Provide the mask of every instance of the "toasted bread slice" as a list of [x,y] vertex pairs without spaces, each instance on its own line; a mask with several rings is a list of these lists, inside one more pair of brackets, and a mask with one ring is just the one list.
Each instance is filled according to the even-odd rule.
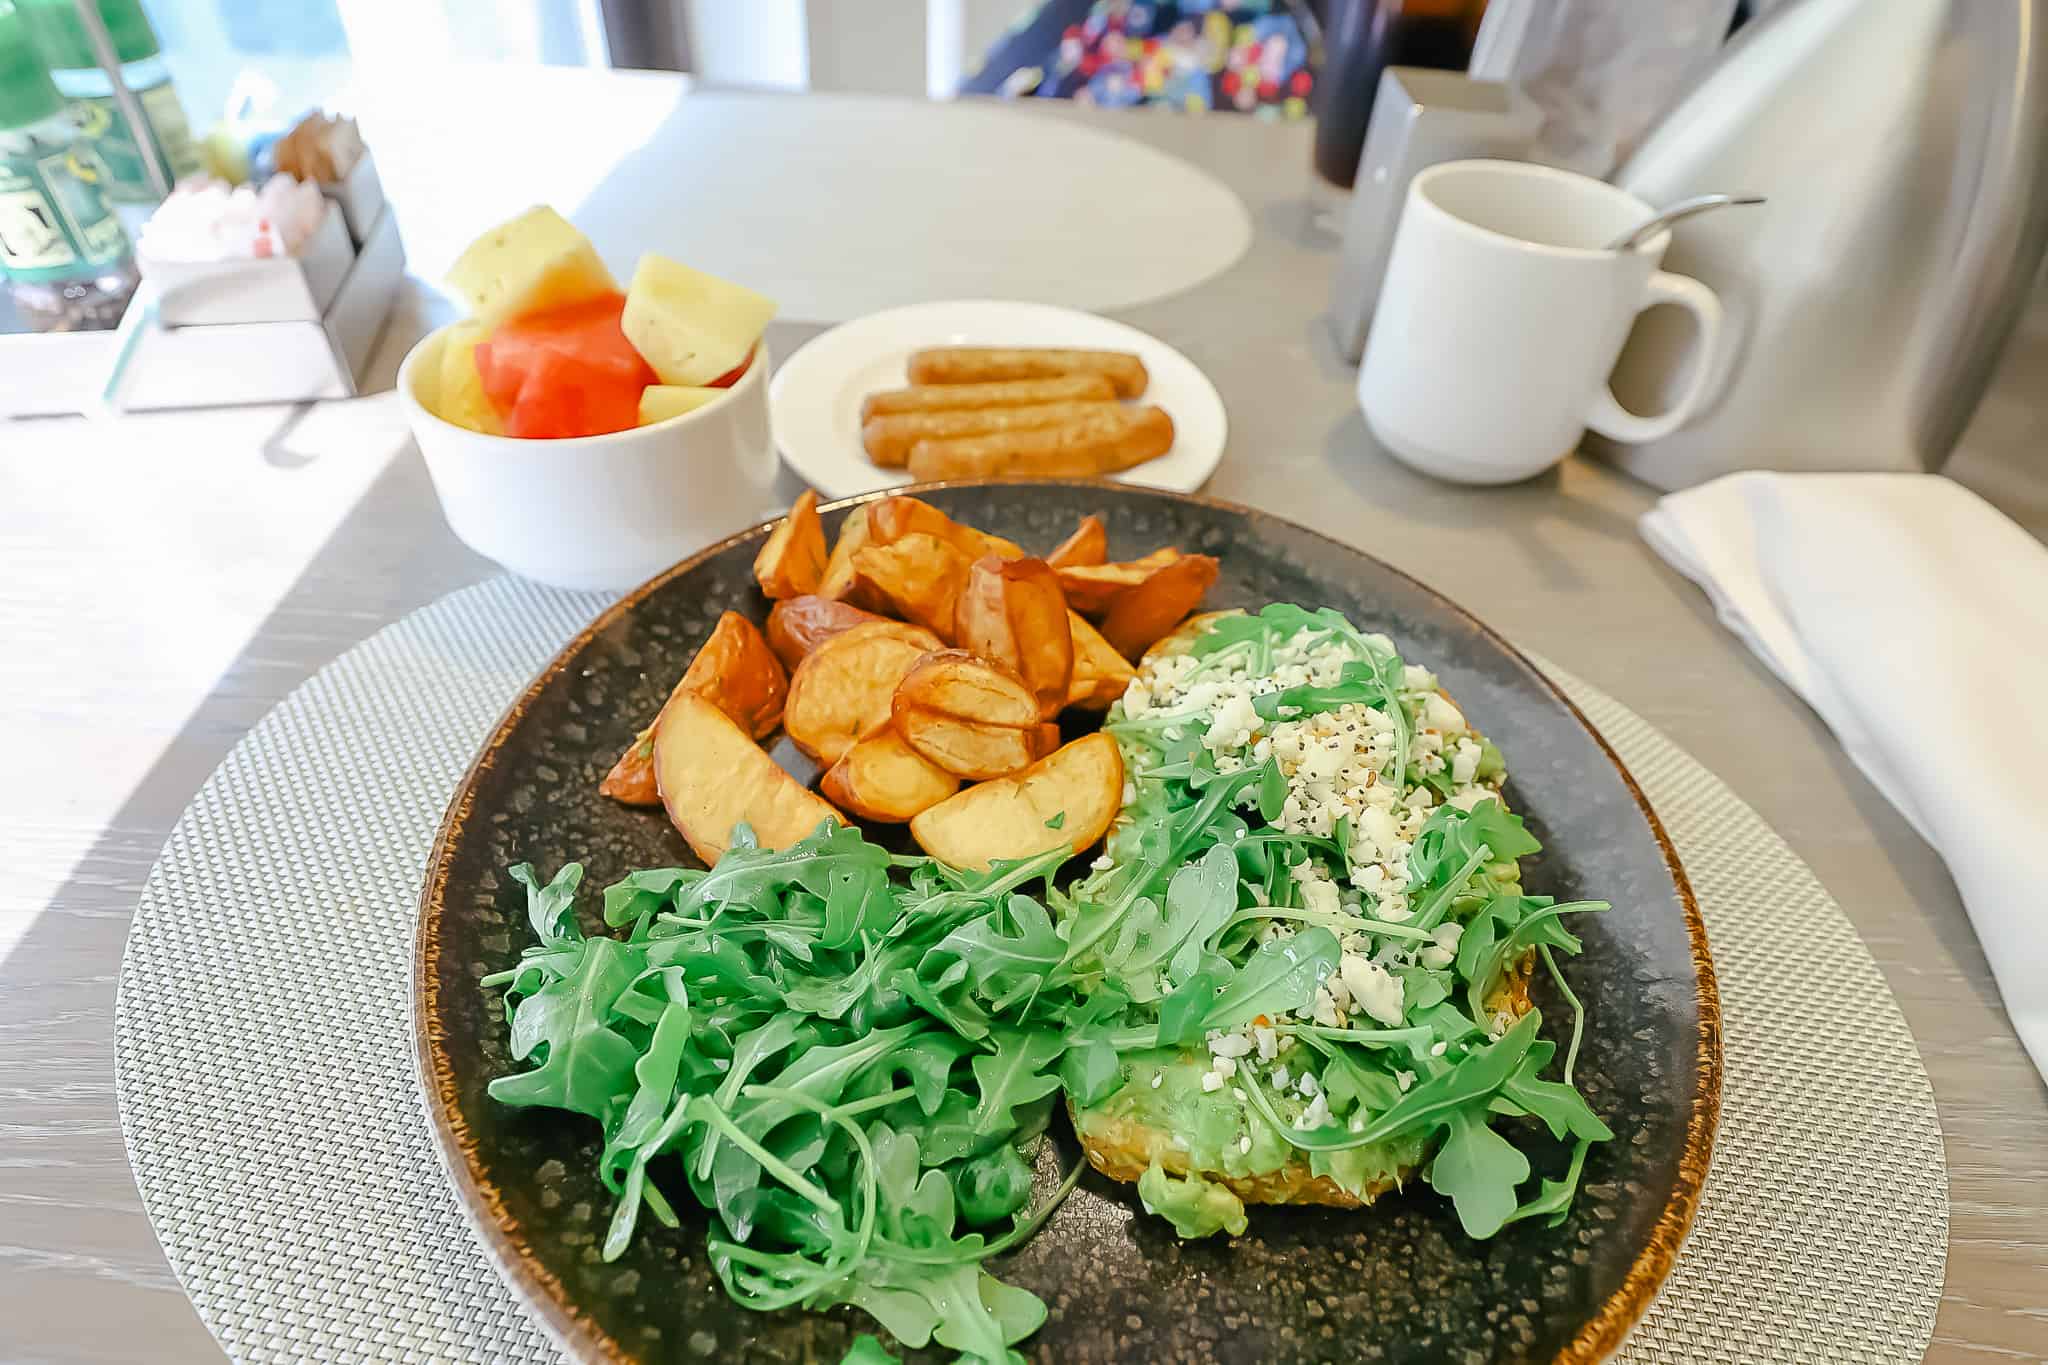
[[[1135,1183],[1155,1161],[1170,1175],[1184,1178],[1191,1173],[1190,1155],[1177,1144],[1174,1134],[1160,1127],[1075,1106],[1069,1100],[1069,1112],[1091,1166],[1112,1179]],[[1413,1167],[1403,1168],[1394,1178],[1374,1181],[1357,1193],[1312,1172],[1307,1155],[1298,1152],[1278,1170],[1240,1176],[1205,1168],[1192,1172],[1226,1188],[1245,1204],[1304,1204],[1351,1208],[1363,1207],[1416,1173]],[[1530,1009],[1528,989],[1533,954],[1524,957],[1508,975],[1489,1007],[1518,1019]],[[1206,1065],[1206,1059],[1189,1053],[1188,1065]]]

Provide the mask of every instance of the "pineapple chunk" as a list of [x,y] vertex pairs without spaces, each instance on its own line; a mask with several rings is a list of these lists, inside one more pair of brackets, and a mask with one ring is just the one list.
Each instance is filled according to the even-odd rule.
[[629,287],[621,324],[626,336],[667,386],[703,386],[745,363],[776,308],[774,301],[752,291],[655,255],[642,256]]
[[475,319],[489,331],[502,322],[524,314],[576,303],[597,295],[616,292],[616,284],[588,239],[550,207],[538,206],[482,235],[468,246],[449,271],[447,281],[469,305]]
[[490,335],[480,323],[462,322],[451,326],[442,347],[437,402],[432,406],[436,415],[453,424],[486,434],[503,435],[503,421],[485,393],[474,359],[475,348]]
[[728,389],[670,385],[649,385],[642,390],[639,401],[638,425],[646,426],[691,412],[728,394]]

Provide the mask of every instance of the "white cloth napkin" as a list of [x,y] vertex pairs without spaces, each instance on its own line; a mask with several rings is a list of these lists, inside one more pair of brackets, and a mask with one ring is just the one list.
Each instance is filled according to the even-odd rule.
[[1640,521],[1641,533],[1656,552],[1707,591],[1722,621],[1823,717],[1856,765],[1947,861],[2016,1028],[2037,1068],[2048,1078],[2048,687],[2048,549],[1972,492],[1937,475],[1740,473],[1662,498]]

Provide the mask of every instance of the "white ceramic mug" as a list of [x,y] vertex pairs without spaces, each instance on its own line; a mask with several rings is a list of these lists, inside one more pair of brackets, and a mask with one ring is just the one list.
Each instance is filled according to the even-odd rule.
[[404,359],[396,386],[450,526],[467,545],[523,576],[558,587],[581,589],[627,588],[636,585],[714,540],[777,514],[774,484],[777,466],[766,399],[769,358],[765,342],[727,396],[688,413],[651,425],[602,435],[544,440],[487,435],[449,423],[433,414],[446,327],[423,338]]
[[1699,331],[1696,356],[1714,355],[1723,311],[1715,295],[1698,281],[1656,270],[1670,239],[1667,232],[1626,253],[1604,246],[1655,214],[1652,207],[1629,193],[1584,175],[1515,161],[1470,160],[1444,163],[1415,176],[1400,220],[1359,377],[1358,397],[1373,435],[1404,463],[1434,476],[1466,484],[1506,483],[1534,476],[1572,452],[1587,428],[1631,444],[1661,438],[1688,422],[1703,400],[1713,365],[1699,364],[1673,407],[1650,417],[1630,413],[1614,398],[1608,379],[1639,311],[1670,303],[1690,311]]

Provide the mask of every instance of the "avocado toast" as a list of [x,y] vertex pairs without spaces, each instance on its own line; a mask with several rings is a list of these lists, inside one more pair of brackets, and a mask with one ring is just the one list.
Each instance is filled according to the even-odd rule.
[[[1567,1085],[1535,1078],[1555,1049],[1536,1038],[1527,984],[1540,955],[1578,948],[1558,917],[1604,904],[1559,905],[1521,893],[1518,859],[1538,846],[1504,807],[1504,760],[1425,669],[1403,663],[1386,637],[1362,634],[1337,614],[1284,606],[1197,618],[1152,651],[1103,728],[1118,741],[1130,781],[1104,853],[1069,895],[1069,957],[1097,952],[1101,987],[1160,1021],[1153,1038],[1126,1029],[1114,1083],[1093,1096],[1069,1086],[1066,1102],[1090,1164],[1108,1176],[1137,1183],[1144,1202],[1188,1235],[1244,1228],[1247,1202],[1362,1206],[1427,1166],[1432,1184],[1455,1199],[1467,1230],[1481,1237],[1534,1208],[1518,1204],[1512,1187],[1529,1176],[1527,1159],[1489,1126],[1491,1114],[1533,1114],[1578,1142],[1571,1166],[1608,1131]],[[1145,952],[1140,904],[1158,903],[1165,919],[1205,898],[1217,920],[1161,963]],[[1295,1009],[1239,1017],[1221,1006],[1247,973],[1303,972]],[[1516,1074],[1476,1110],[1455,1106],[1512,1052]]]

